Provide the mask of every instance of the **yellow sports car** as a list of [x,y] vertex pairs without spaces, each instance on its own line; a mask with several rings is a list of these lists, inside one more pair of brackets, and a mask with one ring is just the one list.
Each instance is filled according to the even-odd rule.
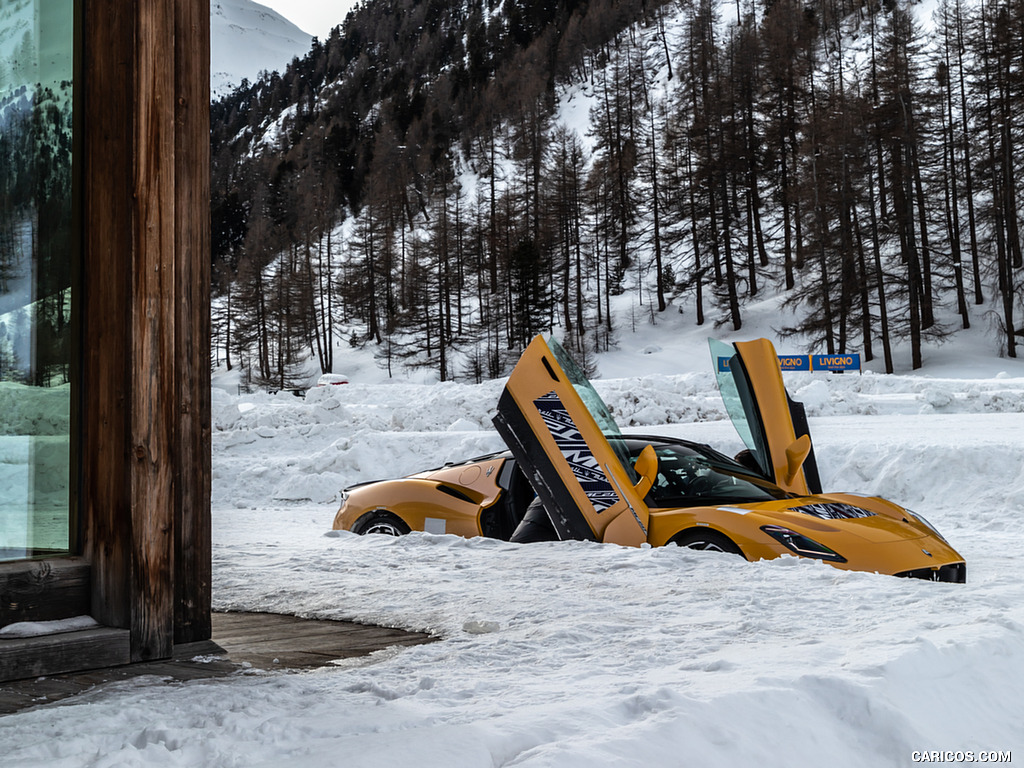
[[538,336],[522,355],[499,399],[494,425],[509,449],[401,478],[347,487],[333,528],[363,533],[405,534],[413,530],[469,536],[480,535],[520,542],[567,539],[592,540],[631,546],[671,544],[734,553],[752,561],[790,555],[819,559],[839,568],[958,583],[966,580],[966,562],[923,517],[882,498],[845,493],[822,494],[803,406],[787,396],[774,347],[765,339],[731,345],[712,340],[712,356],[723,361],[716,369],[725,406],[748,449],[732,459],[707,446],[669,437],[622,436],[604,403],[563,348]]

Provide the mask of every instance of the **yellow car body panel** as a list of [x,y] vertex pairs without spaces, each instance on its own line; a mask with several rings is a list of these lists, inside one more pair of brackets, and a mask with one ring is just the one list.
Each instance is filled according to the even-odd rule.
[[786,491],[802,495],[821,491],[813,448],[802,405],[791,400],[785,388],[775,349],[769,340],[759,339],[730,345],[711,340],[712,355],[724,354],[727,365],[724,371],[719,365],[716,375],[726,410],[764,475]]
[[377,512],[388,512],[398,517],[412,530],[446,533],[467,537],[481,536],[480,517],[481,510],[493,506],[503,490],[497,485],[497,472],[503,463],[503,459],[445,467],[386,482],[366,484],[351,489],[335,518],[333,528],[337,530],[358,530],[358,522]]

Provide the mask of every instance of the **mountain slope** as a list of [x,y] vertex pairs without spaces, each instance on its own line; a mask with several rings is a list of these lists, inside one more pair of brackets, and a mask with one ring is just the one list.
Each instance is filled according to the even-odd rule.
[[[739,19],[711,5],[568,0],[447,3],[443,0],[377,0],[364,4],[302,60],[213,104],[213,262],[222,304],[214,322],[221,353],[279,388],[313,356],[322,372],[332,370],[335,350],[369,346],[383,368],[429,366],[440,379],[501,377],[536,332],[560,333],[581,356],[610,350],[623,332],[685,314],[687,324],[746,333],[759,316],[770,313],[772,334],[808,350],[861,354],[890,372],[920,365],[950,334],[981,330],[990,353],[1016,358],[1022,305],[1024,208],[1024,132],[1004,130],[1024,106],[1024,93],[985,47],[1007,28],[1011,5],[992,15],[973,2],[934,8],[905,0],[846,16],[825,1],[777,0]],[[1009,42],[1000,61],[1017,61]]]
[[215,0],[211,5],[211,91],[214,98],[223,96],[244,79],[255,80],[261,71],[282,71],[293,58],[305,55],[310,49],[312,37],[276,12],[249,0]]

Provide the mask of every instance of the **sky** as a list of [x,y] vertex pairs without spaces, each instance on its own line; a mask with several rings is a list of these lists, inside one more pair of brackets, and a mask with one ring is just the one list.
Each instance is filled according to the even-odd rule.
[[261,0],[260,4],[273,9],[304,31],[323,40],[328,36],[331,29],[343,21],[350,8],[357,4],[357,0]]

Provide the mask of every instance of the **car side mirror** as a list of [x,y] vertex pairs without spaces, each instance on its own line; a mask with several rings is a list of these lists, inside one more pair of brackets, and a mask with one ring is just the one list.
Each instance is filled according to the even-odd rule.
[[635,471],[639,475],[639,479],[634,487],[638,496],[642,499],[646,496],[653,484],[658,472],[658,458],[655,450],[652,445],[647,445],[641,452],[638,457],[634,466]]
[[809,436],[805,434],[795,440],[786,450],[786,454],[787,466],[784,480],[786,485],[791,484],[811,451],[811,441]]

